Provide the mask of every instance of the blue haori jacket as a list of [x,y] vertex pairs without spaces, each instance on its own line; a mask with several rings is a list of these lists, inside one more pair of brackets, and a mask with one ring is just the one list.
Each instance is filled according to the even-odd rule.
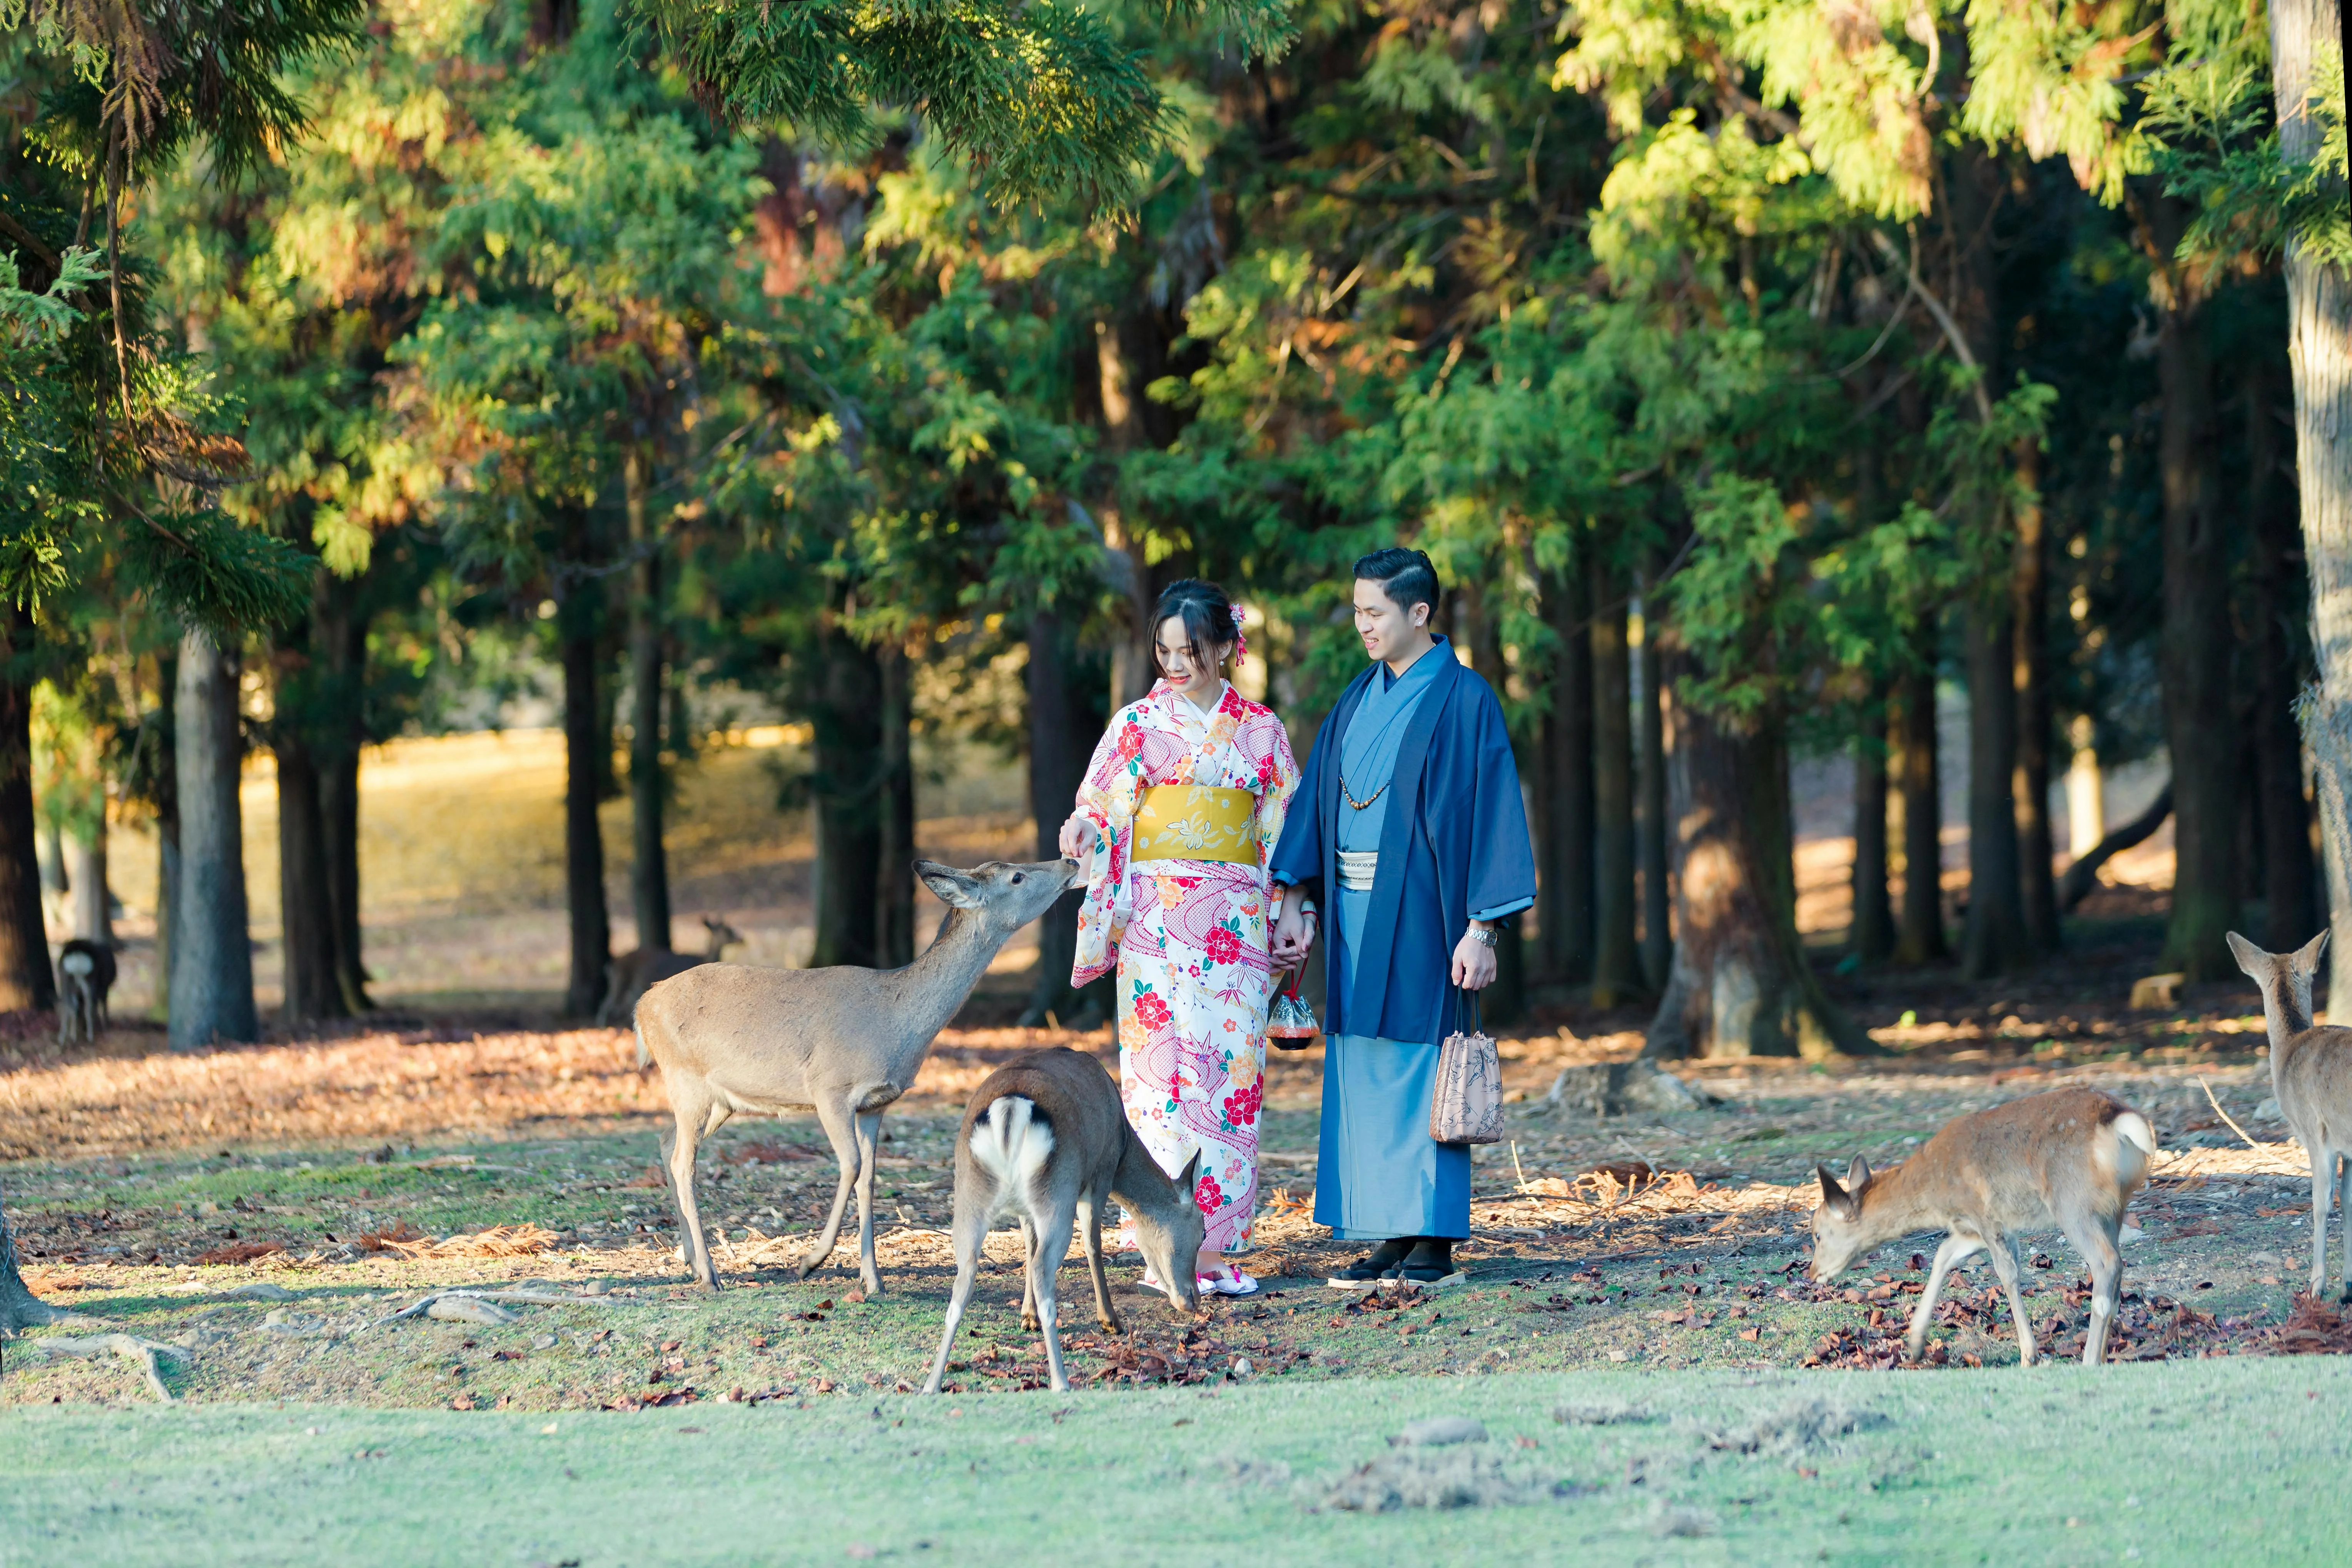
[[[1351,953],[1352,994],[1327,995],[1326,1033],[1439,1044],[1452,1028],[1448,1009],[1451,956],[1473,910],[1523,907],[1538,890],[1519,776],[1498,700],[1485,679],[1462,665],[1440,638],[1447,671],[1413,713],[1399,745],[1369,916]],[[1332,938],[1339,816],[1340,739],[1380,667],[1376,662],[1350,684],[1319,730],[1270,868],[1272,880],[1306,887],[1324,896],[1319,941]]]

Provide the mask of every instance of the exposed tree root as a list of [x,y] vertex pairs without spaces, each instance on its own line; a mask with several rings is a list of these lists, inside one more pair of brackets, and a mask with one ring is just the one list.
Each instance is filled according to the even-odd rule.
[[176,1346],[148,1342],[122,1332],[110,1332],[87,1336],[53,1336],[28,1342],[26,1348],[43,1354],[89,1358],[112,1353],[139,1363],[149,1386],[160,1402],[168,1404],[175,1401],[162,1378],[157,1360],[159,1353],[184,1359],[186,1352]]

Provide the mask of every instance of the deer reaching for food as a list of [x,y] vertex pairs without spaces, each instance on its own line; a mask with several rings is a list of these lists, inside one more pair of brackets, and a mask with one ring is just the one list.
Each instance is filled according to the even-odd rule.
[[2083,1361],[2101,1363],[2119,1297],[2121,1260],[2116,1239],[2128,1201],[2144,1184],[2157,1144],[2147,1118],[2102,1090],[2069,1089],[2032,1096],[1958,1118],[1943,1128],[1909,1159],[1880,1174],[1857,1156],[1843,1186],[1824,1165],[1817,1168],[1824,1200],[1812,1215],[1812,1279],[1827,1280],[1884,1242],[1919,1232],[1947,1231],[1906,1337],[1908,1358],[1918,1361],[1948,1269],[1978,1250],[1987,1251],[2010,1301],[2023,1367],[2036,1361],[2036,1346],[2019,1283],[2018,1236],[2059,1228],[2089,1265],[2095,1289]]
[[662,1140],[663,1163],[682,1219],[687,1260],[697,1279],[714,1290],[719,1283],[699,1219],[694,1187],[697,1146],[737,1113],[773,1115],[813,1107],[841,1165],[832,1215],[813,1251],[798,1264],[803,1279],[832,1255],[854,1186],[858,1205],[861,1275],[869,1296],[882,1290],[874,1251],[872,1201],[878,1123],[884,1109],[908,1091],[939,1029],[954,1015],[1007,939],[1045,912],[1080,872],[1075,860],[986,864],[966,871],[919,859],[914,871],[950,909],[930,947],[908,967],[887,972],[845,965],[793,971],[706,963],[648,988],[635,1012],[639,1063],[661,1065],[676,1125]]
[[1133,1216],[1139,1249],[1172,1305],[1188,1315],[1198,1303],[1192,1263],[1204,1238],[1205,1222],[1194,1194],[1200,1152],[1171,1180],[1131,1129],[1115,1087],[1097,1059],[1066,1047],[1025,1052],[994,1072],[973,1092],[959,1131],[955,1153],[953,1241],[957,1268],[941,1342],[923,1392],[938,1394],[970,1298],[987,1231],[1007,1209],[1018,1216],[1026,1262],[1022,1312],[1024,1328],[1043,1333],[1053,1391],[1069,1389],[1058,1343],[1056,1279],[1076,1223],[1081,1226],[1099,1321],[1109,1331],[1120,1331],[1102,1260],[1101,1223],[1104,1205],[1115,1195]]
[[2329,934],[2326,930],[2290,955],[2268,953],[2232,931],[2227,939],[2239,964],[2262,990],[2269,1039],[2273,1092],[2284,1119],[2309,1158],[2312,1177],[2310,1293],[2315,1300],[2325,1289],[2326,1240],[2331,1197],[2340,1197],[2345,1258],[2339,1301],[2352,1302],[2352,1027],[2314,1025],[2312,1006],[2313,982]]
[[608,989],[596,1015],[598,1023],[608,1026],[627,1022],[646,990],[660,981],[701,964],[721,962],[726,947],[743,943],[746,939],[724,919],[705,914],[701,919],[708,933],[705,952],[698,955],[677,952],[667,948],[638,948],[611,960],[608,964]]

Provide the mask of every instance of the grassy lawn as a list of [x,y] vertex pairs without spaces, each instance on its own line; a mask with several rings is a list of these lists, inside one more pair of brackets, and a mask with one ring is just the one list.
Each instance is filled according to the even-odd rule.
[[[278,1406],[15,1410],[0,1419],[0,1563],[607,1564],[900,1560],[1011,1563],[1083,1548],[1088,1560],[1185,1564],[1270,1552],[1285,1561],[1783,1563],[2342,1563],[2352,1551],[2352,1519],[2340,1490],[2352,1430],[2352,1376],[2340,1358],[2233,1358],[2148,1365],[1930,1374],[1654,1372],[1248,1384],[1141,1393],[882,1397],[555,1415]],[[1408,1423],[1439,1415],[1481,1422],[1486,1441],[1392,1448]]]

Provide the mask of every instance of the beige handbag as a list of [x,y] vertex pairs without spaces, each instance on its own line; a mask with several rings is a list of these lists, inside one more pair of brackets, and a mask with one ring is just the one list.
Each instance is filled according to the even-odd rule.
[[[1443,1043],[1432,1099],[1430,1130],[1433,1141],[1444,1144],[1493,1144],[1502,1138],[1502,1089],[1497,1051],[1494,1041],[1483,1032],[1476,993],[1456,992],[1455,1029]],[[1465,1002],[1469,1019],[1466,1032],[1462,1026]]]

